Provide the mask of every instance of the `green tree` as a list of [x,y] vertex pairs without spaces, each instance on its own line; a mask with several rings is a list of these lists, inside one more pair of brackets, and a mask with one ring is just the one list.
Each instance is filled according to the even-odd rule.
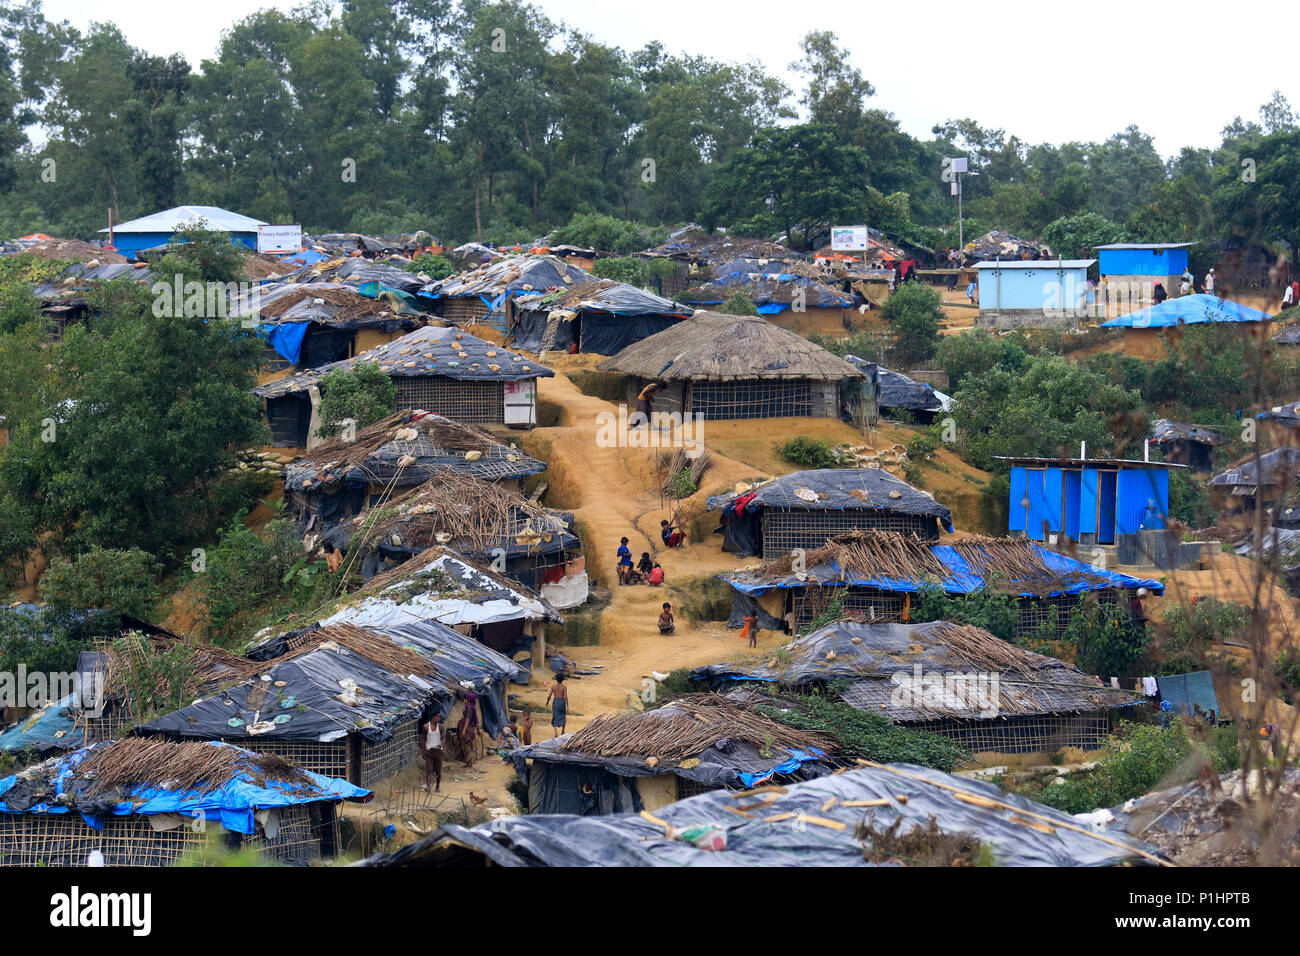
[[880,313],[888,323],[893,342],[892,350],[893,360],[908,367],[914,367],[932,357],[939,343],[939,331],[944,318],[941,295],[934,287],[918,282],[907,282],[900,286],[887,300]]
[[986,330],[977,330],[943,337],[936,348],[936,364],[947,373],[951,390],[956,391],[966,378],[1000,368],[1013,374],[1024,368],[1029,358],[1028,342],[1023,334],[994,335]]
[[41,595],[50,607],[65,610],[108,610],[149,622],[155,619],[160,596],[157,564],[153,557],[137,548],[124,550],[93,547],[73,559],[53,558],[40,580]]
[[359,362],[347,368],[331,371],[321,380],[320,435],[326,437],[342,434],[345,421],[352,420],[358,430],[391,415],[396,409],[398,388],[390,376],[375,362]]

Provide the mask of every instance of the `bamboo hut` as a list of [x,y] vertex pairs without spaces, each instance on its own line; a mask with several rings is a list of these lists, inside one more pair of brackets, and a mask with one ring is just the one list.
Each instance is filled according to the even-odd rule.
[[253,393],[265,401],[265,409],[275,446],[311,448],[318,442],[318,408],[324,380],[331,372],[351,369],[362,363],[374,363],[392,378],[397,388],[398,410],[425,410],[464,423],[528,427],[536,423],[537,378],[554,376],[552,371],[527,358],[455,329],[426,326],[352,357],[307,370],[256,387]]
[[854,296],[831,286],[818,267],[805,263],[785,263],[762,260],[740,259],[718,266],[714,280],[679,293],[679,299],[690,307],[705,308],[720,305],[737,293],[744,295],[756,306],[757,312],[779,327],[804,335],[812,332],[835,335],[842,335],[853,330],[858,304]]
[[807,626],[839,598],[845,612],[884,622],[908,621],[912,598],[926,586],[938,587],[944,594],[967,595],[992,586],[1018,598],[1017,636],[1037,634],[1043,624],[1055,618],[1057,634],[1063,633],[1087,594],[1106,604],[1127,603],[1129,594],[1140,588],[1163,594],[1163,584],[1092,566],[1023,539],[971,536],[943,545],[887,531],[869,530],[837,536],[815,551],[808,551],[797,568],[790,554],[757,567],[719,575],[734,589],[730,626],[741,627],[747,615],[757,614],[761,628],[790,631]]
[[952,530],[951,511],[932,497],[878,468],[826,469],[795,472],[757,485],[709,498],[705,508],[719,512],[724,550],[744,556],[757,555],[769,560],[797,549],[816,550],[837,534],[869,529],[892,531],[926,540],[938,540],[941,529]]
[[439,473],[479,482],[492,482],[512,491],[519,490],[523,478],[545,470],[545,464],[493,439],[483,430],[431,414],[399,412],[356,433],[352,441],[335,438],[321,444],[285,468],[284,497],[288,513],[297,519],[299,535],[322,532],[360,514],[373,504],[387,500],[404,490],[423,484]]
[[371,798],[370,791],[289,765],[281,759],[216,742],[184,743],[130,739],[98,744],[50,760],[0,780],[0,866],[85,866],[96,852],[106,866],[168,866],[187,854],[200,856],[208,845],[207,825],[224,829],[227,845],[256,850],[270,860],[302,865],[335,855],[341,849],[336,808],[342,801],[365,802]]
[[551,580],[559,581],[582,544],[573,532],[573,515],[549,509],[515,491],[493,483],[443,472],[433,474],[422,484],[397,496],[381,495],[348,520],[326,525],[319,540],[347,553],[349,564],[359,561],[363,579],[405,561],[432,546],[443,545],[476,560],[485,561],[528,588],[538,590]]
[[940,734],[956,741],[968,753],[1051,753],[1068,746],[1088,750],[1104,745],[1117,711],[1146,702],[1144,693],[1110,687],[1061,661],[1016,647],[975,626],[944,622],[909,624],[840,620],[790,642],[779,656],[752,668],[715,665],[696,669],[691,676],[703,686],[722,688],[753,681],[806,691],[836,685],[847,685],[840,698],[856,708],[885,716],[898,725]]
[[818,733],[795,730],[769,718],[743,703],[714,693],[680,697],[657,709],[639,713],[609,713],[598,716],[580,731],[509,752],[517,772],[529,788],[529,813],[564,813],[584,816],[649,811],[682,798],[718,788],[745,789],[767,782],[809,779],[829,773],[833,765],[828,755],[834,744]]
[[419,291],[420,297],[428,302],[439,317],[450,324],[460,327],[486,325],[504,333],[509,324],[508,305],[515,297],[536,292],[547,293],[591,281],[593,275],[556,256],[527,254],[502,258],[487,262],[460,274],[425,284]]
[[476,689],[484,729],[494,737],[504,725],[507,681],[527,681],[529,671],[477,641],[432,620],[422,620],[364,628],[349,623],[317,624],[262,643],[248,653],[256,659],[250,676],[213,691],[186,706],[157,716],[133,728],[136,735],[184,740],[224,740],[257,752],[274,754],[299,767],[367,786],[399,772],[419,757],[418,726],[434,710],[448,716],[468,685]]
[[655,394],[655,411],[692,414],[698,420],[797,417],[839,417],[841,384],[861,385],[865,373],[808,340],[774,325],[763,318],[702,312],[670,328],[637,343],[597,366],[602,370],[620,372],[629,377],[629,402],[650,382],[665,382],[667,387]]

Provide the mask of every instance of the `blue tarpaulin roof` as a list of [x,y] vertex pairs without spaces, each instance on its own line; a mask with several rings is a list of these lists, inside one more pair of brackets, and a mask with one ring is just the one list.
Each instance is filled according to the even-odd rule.
[[[105,816],[176,814],[194,818],[219,819],[225,829],[244,834],[254,833],[254,813],[259,810],[325,801],[349,800],[367,802],[372,793],[340,779],[302,771],[310,782],[274,780],[254,764],[255,754],[240,750],[247,758],[230,778],[201,793],[199,788],[180,791],[167,789],[164,781],[135,783],[90,799],[83,792],[86,779],[77,775],[77,767],[91,754],[116,743],[99,743],[0,780],[0,812],[12,814],[29,813],[65,814],[77,811],[91,828],[102,829]],[[209,740],[206,746],[227,747],[231,745]]]
[[74,749],[85,745],[85,727],[76,728],[75,709],[77,696],[73,694],[60,700],[52,702],[39,710],[26,716],[0,734],[0,751],[12,753],[25,752],[45,753],[50,751]]
[[[831,562],[807,570],[804,580],[793,574],[777,577],[744,570],[718,576],[738,591],[748,595],[763,594],[773,589],[841,585],[868,587],[894,592],[916,592],[929,580],[921,577],[907,578],[879,577],[858,579]],[[1046,592],[1040,587],[1020,592],[1023,596],[1054,596],[1062,594],[1076,594],[1109,588],[1135,589],[1144,587],[1157,594],[1163,593],[1164,586],[1158,581],[1133,577],[1082,562],[1026,541],[1026,546],[1038,554],[1046,571],[1058,577],[1060,586]],[[985,587],[987,582],[951,545],[931,545],[932,555],[948,568],[948,576],[935,582],[945,593],[968,594]]]
[[1157,328],[1181,325],[1228,322],[1253,322],[1269,320],[1272,316],[1257,309],[1217,297],[1211,294],[1200,293],[1167,299],[1163,302],[1108,321],[1102,324],[1102,328]]

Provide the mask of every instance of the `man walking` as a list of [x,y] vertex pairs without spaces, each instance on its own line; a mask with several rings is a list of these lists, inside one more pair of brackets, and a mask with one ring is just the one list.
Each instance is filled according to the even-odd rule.
[[430,719],[422,726],[425,769],[425,781],[422,789],[428,792],[431,779],[434,784],[434,792],[440,792],[443,751],[442,728],[442,714],[435,710]]

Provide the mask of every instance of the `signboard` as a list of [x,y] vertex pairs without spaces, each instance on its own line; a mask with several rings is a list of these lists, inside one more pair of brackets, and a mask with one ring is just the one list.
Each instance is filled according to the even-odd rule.
[[298,252],[302,250],[302,225],[260,225],[258,229],[257,249],[258,253],[271,253]]
[[866,226],[847,226],[845,227],[832,227],[831,236],[831,246],[834,251],[865,251],[868,247],[868,231]]

